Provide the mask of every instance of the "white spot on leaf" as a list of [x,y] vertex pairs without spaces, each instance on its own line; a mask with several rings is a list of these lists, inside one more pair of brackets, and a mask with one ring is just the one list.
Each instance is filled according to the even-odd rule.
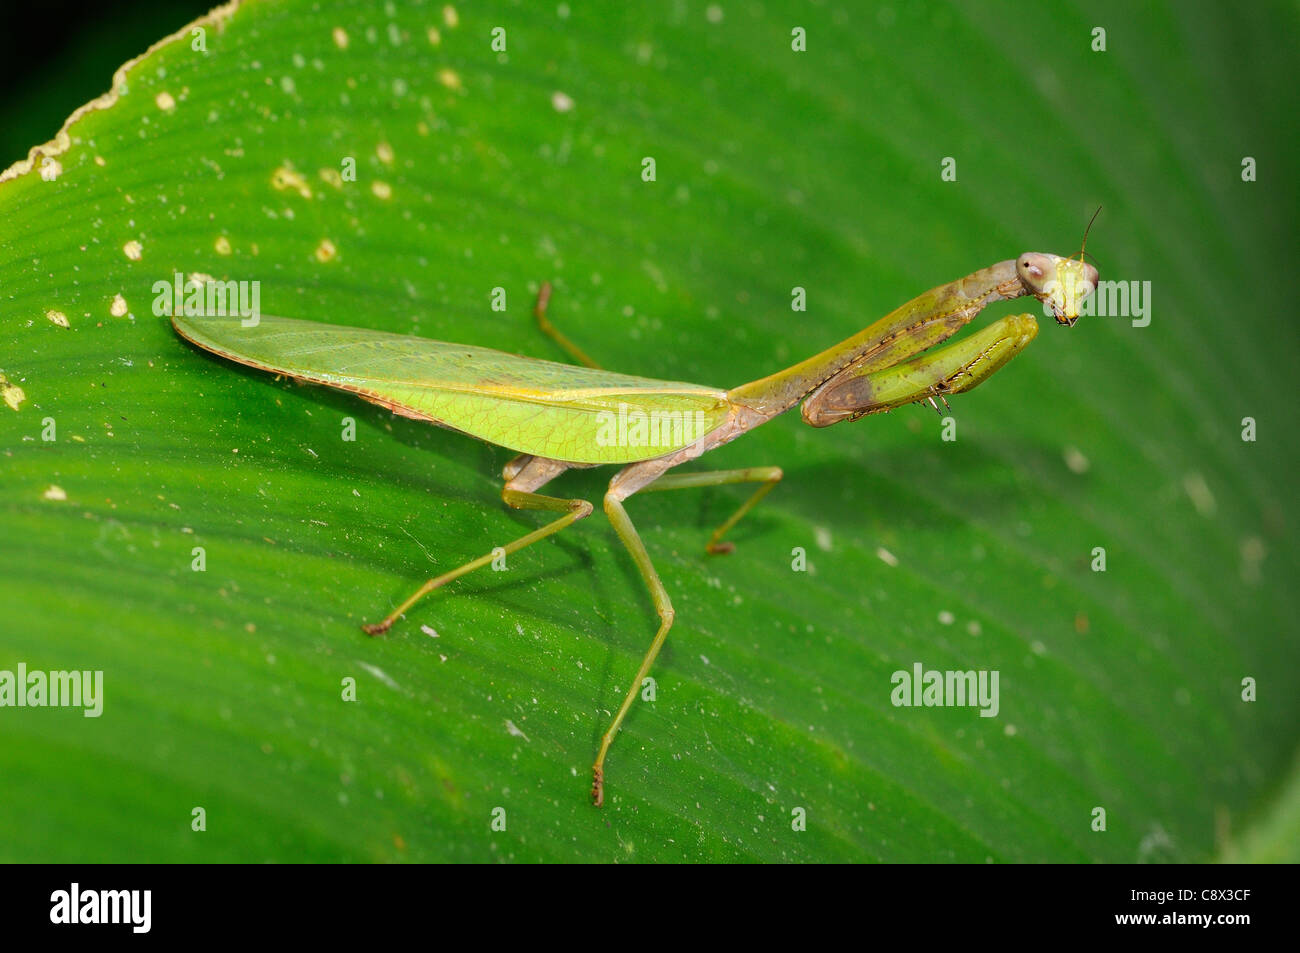
[[1204,477],[1198,472],[1192,472],[1184,476],[1183,483],[1184,488],[1199,515],[1206,517],[1212,517],[1218,508],[1214,495]]
[[1067,446],[1063,452],[1065,462],[1068,469],[1075,474],[1082,474],[1088,471],[1090,467],[1090,463],[1088,459],[1078,448],[1071,446]]
[[285,191],[290,190],[295,191],[304,198],[312,198],[313,193],[305,178],[299,172],[286,165],[276,168],[272,175],[272,185],[278,190]]
[[12,410],[17,411],[26,398],[24,390],[16,384],[12,384],[4,375],[0,373],[0,394],[5,402]]

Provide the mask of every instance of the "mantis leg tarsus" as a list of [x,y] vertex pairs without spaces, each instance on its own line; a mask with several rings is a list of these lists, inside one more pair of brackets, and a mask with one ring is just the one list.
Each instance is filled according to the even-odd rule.
[[362,626],[363,631],[372,636],[383,634],[401,616],[425,595],[474,570],[490,563],[500,554],[509,555],[561,530],[575,522],[588,516],[593,512],[592,504],[586,500],[557,498],[514,489],[508,486],[502,492],[503,500],[510,506],[518,509],[566,512],[559,518],[505,545],[439,576],[430,579],[379,623]]
[[534,314],[541,332],[554,340],[564,351],[581,364],[592,368],[601,369],[600,365],[592,359],[566,336],[556,328],[546,315],[546,311],[552,292],[552,287],[549,281],[544,281],[540,286],[534,310]]

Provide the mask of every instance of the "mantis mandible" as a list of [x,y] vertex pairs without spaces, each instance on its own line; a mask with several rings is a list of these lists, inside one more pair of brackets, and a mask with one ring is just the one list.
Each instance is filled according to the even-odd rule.
[[537,492],[568,469],[620,464],[603,498],[604,512],[646,582],[659,622],[653,639],[601,743],[593,766],[592,797],[596,807],[604,804],[604,760],[675,619],[671,600],[623,503],[636,493],[732,484],[760,484],[750,497],[714,531],[705,548],[712,554],[733,549],[723,538],[784,476],[777,466],[685,473],[669,471],[741,436],[802,402],[802,419],[821,428],[921,400],[930,402],[973,389],[1034,339],[1038,325],[1030,314],[1009,315],[957,343],[923,354],[953,335],[992,302],[1031,295],[1049,306],[1059,324],[1074,324],[1078,302],[1096,287],[1098,270],[1084,260],[1027,252],[928,291],[848,339],[782,371],[729,390],[625,375],[602,370],[546,318],[550,287],[543,284],[535,311],[539,326],[580,365],[539,360],[487,349],[359,328],[266,316],[249,328],[236,316],[173,315],[175,331],[195,345],[241,364],[348,391],[403,416],[430,422],[520,453],[504,467],[502,499],[509,507],[562,514],[538,529],[428,581],[378,623],[363,627],[371,635],[380,635],[427,594],[492,561],[497,552],[514,553],[591,515],[594,506],[586,500],[545,495]]

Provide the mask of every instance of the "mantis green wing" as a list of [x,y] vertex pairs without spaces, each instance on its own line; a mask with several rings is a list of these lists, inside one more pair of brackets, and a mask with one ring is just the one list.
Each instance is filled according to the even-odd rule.
[[486,348],[365,329],[264,315],[254,326],[245,327],[238,316],[175,316],[171,320],[180,336],[217,355],[264,370],[349,391],[404,416],[425,420],[519,452],[577,464],[622,464],[655,458],[689,445],[725,421],[731,406],[724,391],[696,384],[662,381],[519,356]]

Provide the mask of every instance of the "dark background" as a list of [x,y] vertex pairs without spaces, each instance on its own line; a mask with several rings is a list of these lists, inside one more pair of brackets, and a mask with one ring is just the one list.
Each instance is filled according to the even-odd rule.
[[0,169],[24,157],[31,146],[51,139],[74,109],[110,89],[112,74],[121,64],[145,51],[150,44],[175,31],[217,4],[204,0],[172,0],[168,2],[68,2],[60,0],[36,4],[7,0],[0,6],[0,144]]

